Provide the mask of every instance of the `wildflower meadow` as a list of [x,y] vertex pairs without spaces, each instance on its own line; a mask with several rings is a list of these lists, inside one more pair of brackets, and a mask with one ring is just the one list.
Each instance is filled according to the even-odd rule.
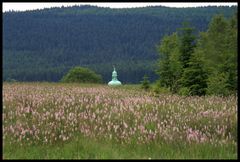
[[87,85],[55,83],[3,83],[3,111],[2,115],[3,149],[3,159],[29,159],[33,158],[44,159],[126,159],[134,158],[139,159],[237,159],[237,96],[221,97],[214,96],[194,97],[187,97],[169,94],[161,94],[157,96],[149,92],[136,88],[125,88],[124,86],[115,88],[104,85]]

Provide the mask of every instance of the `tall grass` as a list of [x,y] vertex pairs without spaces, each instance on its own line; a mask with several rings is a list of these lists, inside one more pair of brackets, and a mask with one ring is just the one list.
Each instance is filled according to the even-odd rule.
[[212,159],[237,159],[237,115],[236,111],[237,103],[237,96],[223,97],[210,96],[200,97],[185,97],[174,95],[165,94],[155,97],[137,88],[121,87],[115,88],[99,85],[60,84],[54,83],[17,83],[11,84],[3,83],[3,90],[3,157],[7,159],[16,158],[58,158],[76,159],[81,158],[141,158],[146,159],[150,158],[171,159],[205,158]]

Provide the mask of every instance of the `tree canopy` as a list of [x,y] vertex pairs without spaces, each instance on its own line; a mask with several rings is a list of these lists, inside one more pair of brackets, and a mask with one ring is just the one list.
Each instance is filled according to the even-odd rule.
[[[195,28],[194,32],[205,31],[213,15],[217,13],[222,13],[227,18],[231,17],[237,9],[237,7],[208,7],[186,8],[150,7],[123,9],[118,9],[104,8],[89,6],[75,6],[71,7],[64,7],[22,12],[7,12],[3,13],[3,79],[12,78],[21,81],[59,81],[65,73],[75,66],[80,66],[89,68],[101,74],[105,83],[111,79],[111,75],[112,65],[117,65],[121,80],[125,83],[140,83],[145,73],[151,82],[158,78],[154,71],[156,67],[155,64],[158,57],[155,47],[163,37],[165,35],[171,35],[176,29],[181,27],[181,23],[188,20]],[[234,39],[235,36],[233,31],[229,39]],[[171,56],[170,60],[176,58]],[[176,66],[172,66],[173,70]],[[232,23],[234,27],[234,20]]]
[[209,24],[208,29],[204,32],[202,32],[198,35],[193,35],[192,31],[193,27],[188,26],[187,29],[184,24],[182,29],[177,32],[170,35],[165,36],[158,47],[159,55],[158,67],[157,71],[160,77],[159,80],[159,86],[169,88],[172,92],[187,95],[218,95],[224,95],[235,94],[237,90],[237,18],[235,14],[230,18],[226,18],[221,14],[219,14],[214,16]]
[[93,71],[87,68],[79,67],[80,66],[72,68],[66,75],[65,74],[61,80],[62,82],[71,83],[101,83],[102,81],[102,77],[98,74],[97,74]]

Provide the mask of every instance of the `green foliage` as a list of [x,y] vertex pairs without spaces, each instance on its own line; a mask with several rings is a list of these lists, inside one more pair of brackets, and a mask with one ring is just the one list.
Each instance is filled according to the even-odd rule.
[[184,22],[183,25],[183,27],[179,29],[180,40],[180,44],[179,48],[180,52],[180,58],[179,58],[182,64],[183,68],[187,68],[188,66],[189,61],[194,50],[195,46],[195,36],[193,34],[194,29],[191,27],[190,26],[188,22]]
[[63,77],[61,81],[63,82],[70,83],[100,83],[102,82],[102,78],[101,76],[97,74],[93,71],[87,68],[79,67],[75,67],[73,68]]
[[173,34],[169,36],[165,36],[161,42],[160,46],[158,46],[158,50],[160,55],[159,62],[159,68],[157,71],[160,76],[159,83],[160,81],[160,86],[163,87],[170,88],[170,91],[174,93],[178,92],[179,89],[183,86],[181,82],[186,82],[187,78],[182,78],[183,72],[189,65],[189,61],[193,52],[195,46],[194,42],[195,38],[193,34],[193,28],[190,27],[187,23],[183,23],[183,27],[179,29],[179,33],[173,33]]
[[[202,75],[202,69],[197,69],[202,67],[201,66],[199,62],[195,63],[195,61],[199,61],[197,59],[193,59],[193,54],[195,46],[195,37],[193,34],[194,29],[189,25],[189,22],[183,22],[183,27],[179,29],[180,41],[179,50],[180,54],[179,57],[179,61],[181,62],[183,74],[182,71],[180,77],[178,84],[179,83],[181,88],[186,87],[188,87],[188,95],[201,95],[205,93],[201,91],[203,90],[202,89],[198,89],[201,88],[202,77],[199,75]],[[198,75],[197,79],[194,75]]]
[[76,6],[72,7],[64,7],[22,12],[7,12],[3,13],[3,78],[13,78],[19,81],[44,81],[55,82],[59,81],[62,77],[70,68],[78,65],[90,68],[102,76],[104,81],[107,82],[111,79],[111,72],[107,69],[111,69],[113,64],[118,67],[119,74],[124,74],[124,77],[119,76],[119,80],[125,83],[140,83],[144,74],[148,75],[151,81],[153,81],[158,78],[154,72],[155,67],[153,66],[157,58],[157,51],[154,51],[154,47],[165,34],[168,35],[174,32],[186,18],[195,26],[198,31],[205,31],[212,16],[217,13],[223,13],[225,17],[230,17],[237,10],[237,6],[231,7],[208,7],[186,8],[150,7],[123,9],[116,9],[87,6]]
[[207,70],[209,75],[207,93],[209,94],[228,95],[237,91],[237,27],[236,25],[237,19],[235,14],[231,19],[225,19],[223,15],[217,15],[213,17],[209,27],[208,31],[202,34],[199,41],[199,45],[197,49],[198,53],[200,51],[205,58],[204,65],[206,70]]
[[3,149],[3,159],[132,159],[174,159],[237,159],[236,148],[231,144],[227,144],[219,146],[215,146],[210,144],[189,144],[187,145],[175,142],[175,143],[154,142],[149,144],[131,144],[123,145],[125,144],[120,144],[112,140],[97,140],[92,138],[86,137],[78,133],[73,140],[67,143],[60,144],[53,146],[20,146],[20,144],[14,145],[9,144],[7,141]]
[[180,28],[179,33],[179,42],[172,45],[174,41],[177,42],[173,35],[164,37],[158,49],[160,56],[158,70],[160,85],[164,87],[169,88],[171,92],[183,95],[199,95],[199,96],[207,94],[212,95],[225,95],[235,94],[237,87],[237,22],[237,18],[235,14],[231,19],[227,19],[222,15],[215,15],[212,19],[206,32],[201,32],[199,37],[196,41],[193,35],[193,29],[188,25],[184,24],[183,28]]
[[194,55],[192,55],[188,64],[188,67],[184,69],[184,71],[181,82],[183,87],[187,87],[189,91],[189,95],[196,95],[201,96],[206,94],[207,82],[207,74],[203,67],[203,62],[200,57],[196,52]]
[[141,88],[145,90],[149,90],[150,86],[150,81],[148,80],[148,76],[145,74],[143,78],[143,81],[141,81]]
[[183,87],[179,89],[178,94],[182,96],[189,96],[190,95],[190,91],[189,88],[185,87]]
[[163,87],[161,85],[159,81],[157,81],[153,86],[152,90],[153,90],[154,93],[159,94],[169,94],[170,92],[169,88]]
[[222,73],[220,74],[213,74],[209,77],[208,82],[207,94],[212,95],[218,95],[225,96],[229,95],[230,92],[229,91],[227,87],[227,83],[226,85],[228,79],[228,75],[226,73]]
[[159,55],[160,55],[158,67],[160,68],[157,71],[160,77],[159,82],[161,87],[165,87],[167,88],[169,87],[171,91],[177,91],[178,87],[178,80],[180,79],[182,68],[181,62],[179,60],[179,53],[180,55],[179,48],[179,38],[177,34],[178,33],[173,33],[173,34],[169,36],[165,36],[161,42],[160,46],[158,46]]
[[156,130],[157,126],[158,125],[154,122],[150,122],[146,124],[145,127],[146,130],[150,130],[154,132]]

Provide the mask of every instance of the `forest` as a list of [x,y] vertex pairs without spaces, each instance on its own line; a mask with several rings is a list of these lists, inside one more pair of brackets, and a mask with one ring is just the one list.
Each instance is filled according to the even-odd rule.
[[[195,37],[200,37],[199,33],[206,32],[213,17],[218,14],[222,14],[226,19],[230,19],[237,11],[237,7],[208,7],[186,8],[170,8],[161,6],[126,9],[114,9],[91,6],[75,6],[71,7],[63,7],[21,12],[12,11],[3,13],[3,81],[10,79],[14,79],[18,81],[41,81],[58,82],[72,67],[79,66],[90,68],[102,76],[105,83],[111,80],[111,73],[114,65],[118,73],[118,79],[123,83],[139,83],[142,79],[144,75],[148,76],[151,82],[157,80],[159,76],[156,72],[159,61],[159,45],[164,37],[174,34],[178,29],[182,28],[182,22],[189,22],[194,29],[192,33]],[[201,36],[203,44],[197,48],[207,55],[210,54],[214,58],[218,54],[211,45],[206,52],[204,46],[205,39],[216,39],[216,46],[221,45],[221,37]],[[211,61],[209,58],[209,65],[215,66]],[[219,51],[226,48],[222,46]],[[225,30],[219,25],[220,30]]]
[[168,88],[171,92],[180,94],[181,95],[196,95],[200,96],[208,94],[209,95],[219,95],[224,96],[232,94],[236,94],[237,90],[237,28],[237,13],[227,20],[223,15],[219,14],[214,16],[211,21],[206,32],[201,32],[198,38],[193,34],[194,28],[190,26],[187,22],[183,22],[183,27],[178,29],[175,33],[165,36],[158,47],[159,54],[158,71],[160,78],[157,83],[159,87],[163,87]]

